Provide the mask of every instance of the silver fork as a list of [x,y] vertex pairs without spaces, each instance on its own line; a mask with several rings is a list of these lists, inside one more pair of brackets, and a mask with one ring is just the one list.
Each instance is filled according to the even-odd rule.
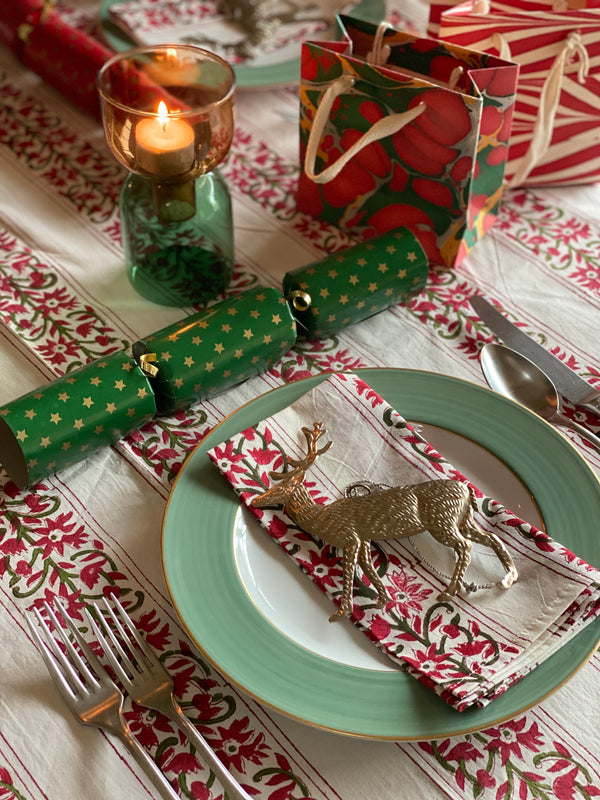
[[99,606],[94,603],[103,630],[87,611],[90,624],[108,659],[126,691],[137,704],[161,712],[179,727],[199,751],[210,766],[229,797],[236,800],[253,800],[240,785],[222,763],[182,710],[173,693],[173,680],[136,628],[128,614],[117,599],[112,597],[116,612],[104,597],[104,606],[116,630],[130,652],[128,653],[108,624]]
[[[99,661],[62,606],[55,599],[55,604],[71,635],[65,631],[53,609],[48,603],[44,603],[45,610],[54,627],[54,635],[37,608],[25,616],[33,637],[53,679],[71,711],[83,724],[98,727],[119,738],[145,771],[166,800],[180,800],[156,763],[133,735],[122,713],[123,695]],[[76,642],[84,658],[79,653],[72,640]],[[37,619],[37,624],[33,622],[33,616]],[[58,639],[63,647],[59,647]]]

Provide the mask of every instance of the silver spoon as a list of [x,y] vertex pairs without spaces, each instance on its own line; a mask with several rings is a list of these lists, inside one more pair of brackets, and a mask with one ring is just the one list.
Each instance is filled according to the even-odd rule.
[[484,346],[480,353],[480,364],[487,382],[492,389],[528,408],[552,424],[572,429],[600,449],[600,437],[563,415],[561,399],[552,381],[544,372],[528,359],[506,346],[493,343]]

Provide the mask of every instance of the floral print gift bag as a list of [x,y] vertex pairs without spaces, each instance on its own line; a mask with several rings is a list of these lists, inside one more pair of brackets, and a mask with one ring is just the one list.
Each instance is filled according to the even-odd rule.
[[300,154],[303,167],[296,200],[299,209],[364,239],[401,227],[409,228],[419,240],[432,265],[456,266],[495,220],[502,189],[519,66],[495,56],[412,35],[342,15],[337,19],[343,37],[337,42],[304,43],[302,51],[300,127]]

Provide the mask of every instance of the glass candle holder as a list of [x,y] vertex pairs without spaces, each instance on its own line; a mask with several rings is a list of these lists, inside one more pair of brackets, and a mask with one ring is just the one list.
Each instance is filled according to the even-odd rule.
[[233,268],[233,230],[229,190],[217,167],[229,152],[233,135],[233,109],[234,75],[230,65],[215,54],[194,46],[182,45],[139,47],[117,55],[105,63],[99,74],[98,82],[106,139],[114,155],[130,172],[122,188],[120,202],[123,242],[127,272],[135,289],[146,298],[164,305],[180,306],[202,304],[226,291]]

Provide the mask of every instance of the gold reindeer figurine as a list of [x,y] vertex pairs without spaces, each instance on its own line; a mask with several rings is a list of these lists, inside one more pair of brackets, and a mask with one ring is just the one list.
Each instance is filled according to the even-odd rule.
[[343,550],[343,593],[340,608],[328,619],[332,622],[351,612],[353,592],[352,585],[357,563],[378,592],[377,608],[383,607],[390,599],[371,559],[371,540],[399,539],[427,531],[440,543],[454,549],[456,556],[454,572],[446,589],[438,595],[438,600],[450,600],[462,587],[473,541],[492,548],[507,573],[497,585],[505,589],[509,588],[518,576],[513,560],[502,542],[495,534],[484,531],[475,524],[473,515],[476,505],[473,489],[466,483],[451,479],[433,480],[406,486],[393,487],[369,494],[341,498],[326,505],[315,504],[303,484],[305,473],[318,457],[330,448],[332,441],[317,451],[317,442],[326,433],[323,423],[314,423],[313,429],[302,427],[308,447],[306,458],[296,461],[289,458],[287,471],[268,473],[276,484],[250,502],[254,508],[281,507],[296,525],[323,542]]

